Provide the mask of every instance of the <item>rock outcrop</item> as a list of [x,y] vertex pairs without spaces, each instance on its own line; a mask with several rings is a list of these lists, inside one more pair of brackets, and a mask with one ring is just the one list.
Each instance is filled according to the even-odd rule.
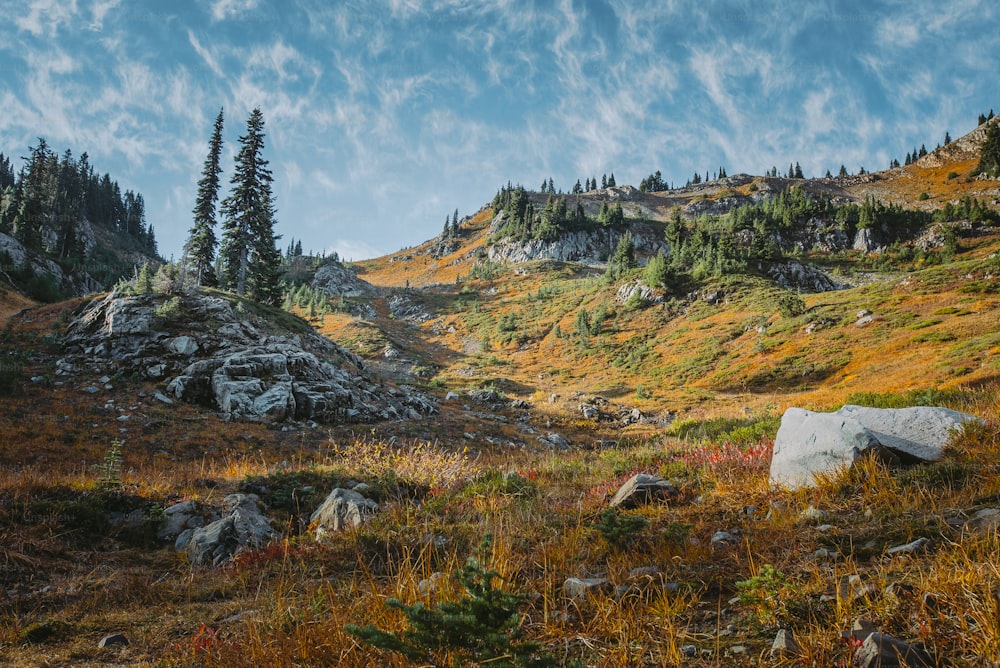
[[196,566],[218,566],[240,552],[262,548],[268,543],[278,538],[278,534],[271,528],[269,520],[262,514],[257,505],[258,500],[256,495],[236,494],[227,495],[223,500],[224,508],[221,517],[204,526],[186,529],[175,540],[175,550],[186,552],[190,563]]
[[319,335],[301,321],[288,314],[221,296],[201,294],[125,296],[114,292],[85,306],[68,327],[65,363],[72,367],[102,372],[109,369],[164,381],[167,397],[216,409],[229,419],[274,422],[295,419],[337,423],[419,418],[437,411],[431,399],[411,388],[382,386],[363,375],[364,365],[359,357]]
[[815,484],[816,475],[829,474],[852,465],[863,456],[874,455],[890,461],[933,461],[940,458],[953,430],[962,428],[967,423],[980,420],[974,416],[940,407],[917,407],[901,409],[880,409],[846,405],[834,413],[820,413],[790,407],[783,416],[775,441],[770,471],[770,485],[794,489]]
[[[602,263],[611,255],[624,231],[607,229],[596,229],[566,233],[552,241],[537,240],[517,241],[506,239],[497,242],[489,247],[488,256],[491,261],[515,263],[546,259],[560,261],[571,261],[592,264]],[[669,247],[661,235],[653,227],[643,224],[634,224],[629,226],[637,255],[650,256],[662,251],[666,253]],[[502,224],[504,214],[500,212],[494,220],[493,227],[499,228],[498,221]]]
[[370,297],[377,294],[377,289],[369,283],[361,279],[352,271],[339,262],[328,260],[320,266],[311,282],[311,287],[334,297]]

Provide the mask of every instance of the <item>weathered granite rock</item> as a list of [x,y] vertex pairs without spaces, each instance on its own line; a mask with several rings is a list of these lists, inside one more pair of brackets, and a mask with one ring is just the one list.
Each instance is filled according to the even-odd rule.
[[197,566],[216,566],[222,564],[234,555],[246,550],[258,549],[277,538],[278,534],[271,528],[269,520],[258,509],[256,495],[230,494],[224,498],[224,516],[208,525],[182,532],[175,544],[176,549],[186,551],[191,564]]
[[568,598],[576,600],[585,600],[594,595],[610,593],[614,591],[614,587],[610,581],[605,578],[577,578],[573,577],[564,581],[563,588],[563,594]]
[[365,376],[362,359],[317,334],[304,324],[292,332],[295,322],[220,296],[195,293],[174,295],[167,309],[162,308],[167,302],[163,295],[124,296],[113,293],[84,307],[68,327],[66,364],[77,363],[167,380],[164,397],[217,409],[228,419],[269,422],[308,420],[327,422],[364,422],[421,417],[438,411],[432,399],[406,386],[389,389]]
[[636,474],[621,486],[609,503],[609,507],[632,508],[655,501],[673,500],[679,496],[679,491],[673,484],[666,480],[653,475],[645,474]]
[[775,441],[770,471],[770,485],[796,488],[813,484],[816,474],[831,473],[843,467],[849,467],[863,454],[880,448],[877,439],[855,420],[841,415],[813,412],[798,408],[789,408],[783,415]]
[[309,522],[315,526],[315,540],[322,540],[326,534],[350,528],[356,528],[373,517],[379,508],[377,503],[354,490],[335,488],[311,516]]
[[776,437],[769,480],[773,486],[796,488],[814,484],[815,475],[831,473],[843,467],[849,467],[863,455],[871,453],[891,461],[918,462],[939,460],[953,432],[980,420],[975,416],[939,407],[915,407],[899,409],[881,409],[846,405],[834,413],[817,413],[798,408],[790,408],[784,414]]
[[934,665],[929,656],[923,649],[883,633],[873,632],[867,636],[859,648],[855,651],[854,664],[860,668],[891,668],[905,665],[911,668],[917,668]]

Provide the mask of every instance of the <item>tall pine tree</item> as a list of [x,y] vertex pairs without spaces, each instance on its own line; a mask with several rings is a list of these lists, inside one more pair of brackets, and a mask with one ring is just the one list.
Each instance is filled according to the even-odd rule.
[[195,206],[193,211],[194,221],[184,248],[184,256],[183,265],[186,272],[191,272],[195,286],[214,286],[219,283],[214,268],[217,240],[215,232],[216,218],[216,203],[219,197],[221,167],[220,163],[222,147],[223,110],[221,108],[214,125],[209,145],[209,151],[198,186]]
[[259,106],[252,111],[247,123],[247,134],[240,137],[240,149],[237,155],[234,173],[230,181],[233,187],[231,194],[222,202],[223,222],[223,235],[220,252],[223,268],[223,284],[241,296],[245,295],[257,301],[268,304],[280,303],[280,252],[276,245],[277,237],[273,232],[275,212],[271,187],[273,178],[262,155],[264,143],[264,118]]

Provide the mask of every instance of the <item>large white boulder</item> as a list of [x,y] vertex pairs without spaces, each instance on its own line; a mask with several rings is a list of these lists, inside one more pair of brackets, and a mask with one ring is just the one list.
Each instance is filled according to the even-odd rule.
[[820,413],[798,408],[790,408],[784,413],[775,441],[770,471],[770,483],[772,487],[778,486],[794,489],[815,484],[815,475],[822,473],[830,473],[851,465],[865,454],[880,447],[878,440],[855,419],[833,413]]
[[783,416],[775,441],[770,471],[770,484],[774,487],[797,488],[813,485],[817,475],[833,473],[844,467],[849,467],[862,456],[872,452],[884,458],[908,461],[934,461],[940,459],[954,431],[962,428],[967,423],[979,421],[975,416],[940,407],[917,407],[898,409],[883,409],[846,405],[834,413],[819,413],[797,408],[789,408]]

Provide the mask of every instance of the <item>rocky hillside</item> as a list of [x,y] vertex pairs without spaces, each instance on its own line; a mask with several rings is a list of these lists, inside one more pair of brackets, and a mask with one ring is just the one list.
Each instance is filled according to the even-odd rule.
[[110,373],[139,377],[163,384],[156,396],[164,403],[179,400],[217,410],[228,419],[279,422],[291,420],[331,423],[349,423],[420,418],[437,412],[432,401],[420,393],[406,387],[388,388],[366,376],[361,358],[315,333],[298,318],[223,294],[126,295],[113,292],[80,308],[69,323],[65,339],[65,356],[57,362],[58,373],[67,379],[84,370],[92,376]]

